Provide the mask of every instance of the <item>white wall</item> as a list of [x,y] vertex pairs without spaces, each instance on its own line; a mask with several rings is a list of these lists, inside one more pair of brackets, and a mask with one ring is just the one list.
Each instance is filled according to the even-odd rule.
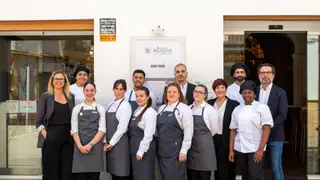
[[[7,7],[0,10],[0,20],[34,20],[45,19],[95,19],[95,63],[96,81],[98,88],[98,99],[100,99],[105,103],[111,99],[112,95],[112,83],[118,78],[125,78],[129,83],[131,78],[130,69],[130,36],[151,36],[150,30],[159,24],[162,27],[166,30],[168,36],[186,36],[186,63],[188,67],[190,78],[202,81],[208,81],[223,75],[223,15],[315,15],[319,12],[317,0],[309,0],[300,1],[296,0],[286,1],[278,1],[274,0],[264,1],[242,0],[225,0],[221,1],[203,0],[194,1],[172,0],[153,1],[145,0],[128,1],[120,0],[93,0],[89,1],[85,0],[57,0],[53,1],[33,0],[24,1],[22,0],[1,0],[0,7]],[[117,18],[117,41],[113,43],[99,42],[99,33],[98,20],[102,17],[113,17]]]

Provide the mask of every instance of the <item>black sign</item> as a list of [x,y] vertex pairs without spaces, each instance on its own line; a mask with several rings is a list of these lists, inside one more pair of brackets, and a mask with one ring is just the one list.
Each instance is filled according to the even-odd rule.
[[101,18],[100,21],[100,34],[116,34],[116,18]]

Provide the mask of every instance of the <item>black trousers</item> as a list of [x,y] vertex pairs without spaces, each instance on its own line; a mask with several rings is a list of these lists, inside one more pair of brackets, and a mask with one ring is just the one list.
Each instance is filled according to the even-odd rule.
[[236,156],[237,156],[240,169],[241,170],[242,180],[260,180],[261,178],[261,168],[263,168],[261,160],[259,163],[254,162],[254,153],[241,153],[236,151]]
[[235,180],[236,178],[236,173],[237,159],[235,156],[235,160],[234,162],[230,162],[228,157],[229,151],[230,150],[223,147],[222,135],[218,135],[216,134],[213,138],[215,146],[215,149],[217,161],[217,170],[214,172],[215,180]]
[[113,180],[130,180],[130,176],[116,176],[112,174],[111,173],[112,179]]
[[50,125],[47,129],[47,134],[45,146],[42,150],[43,150],[43,180],[68,180],[72,179],[72,171],[73,149],[74,145],[70,133],[70,125],[62,125],[56,126]]
[[73,176],[73,180],[99,180],[100,178],[100,172],[93,172],[91,173],[74,173]]
[[211,171],[200,171],[191,169],[187,169],[187,176],[188,180],[210,180],[211,178]]

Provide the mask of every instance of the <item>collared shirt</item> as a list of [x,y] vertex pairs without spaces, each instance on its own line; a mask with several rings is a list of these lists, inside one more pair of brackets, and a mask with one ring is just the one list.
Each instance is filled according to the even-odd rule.
[[192,105],[188,106],[192,109],[193,115],[202,115],[202,110],[204,107],[203,115],[204,121],[206,125],[211,132],[212,136],[213,136],[217,133],[218,129],[218,112],[210,105],[204,101],[201,105],[197,107],[194,102]]
[[94,102],[91,104],[87,104],[84,102],[82,102],[74,107],[72,112],[71,123],[71,135],[78,132],[78,116],[82,107],[83,107],[83,110],[95,110],[97,106],[97,109],[100,115],[98,130],[104,133],[106,132],[106,125],[105,112],[105,108],[101,105]]
[[162,112],[163,108],[165,113],[165,111],[170,111],[172,112],[177,105],[177,109],[175,111],[175,116],[177,120],[178,123],[182,129],[184,133],[184,139],[183,137],[182,147],[180,151],[182,153],[187,154],[187,152],[191,146],[191,142],[193,134],[194,129],[193,114],[191,109],[187,105],[183,103],[179,103],[178,107],[177,104],[178,102],[175,103],[170,105],[168,104],[166,108],[166,104],[165,104],[159,107],[158,114]]
[[[252,105],[247,105],[241,104],[235,108],[232,114],[232,119],[230,125],[230,129],[236,129],[237,132],[234,143],[234,149],[239,152],[244,153],[251,153],[256,152],[259,148],[261,142],[263,131],[263,125],[268,125],[272,128],[274,124],[272,116],[270,110],[268,106],[257,101],[253,101]],[[265,146],[264,152],[266,148]]]
[[188,82],[182,86],[179,87],[181,87],[181,91],[182,91],[184,97],[186,97],[188,85]]
[[75,105],[77,105],[83,102],[84,102],[85,98],[83,90],[83,87],[80,87],[75,83],[73,84],[69,87],[70,92],[73,94],[74,94],[75,98]]
[[234,83],[229,86],[228,85],[226,96],[227,94],[227,97],[233,100],[235,100],[239,102],[240,104],[244,104],[244,101],[242,96],[239,91],[240,91],[240,86],[234,82]]
[[[130,120],[132,113],[131,106],[128,102],[124,100],[121,104],[120,107],[119,105],[120,103],[124,98],[121,99],[112,101],[108,106],[109,110],[106,112],[116,112],[116,109],[117,110],[116,116],[117,119],[119,123],[116,131],[113,135],[109,143],[110,144],[113,146],[118,143],[119,139],[120,140],[124,133],[126,133],[128,128],[128,124]],[[106,142],[106,139],[103,141]],[[118,108],[118,111],[117,109]]]
[[271,90],[273,83],[270,83],[266,89],[266,90],[261,86],[263,85],[260,85],[259,100],[260,103],[264,104],[268,104],[268,101]]
[[[153,139],[154,134],[155,135],[157,119],[157,112],[151,107],[149,107],[143,114],[141,119],[137,125],[140,128],[144,131],[144,136],[140,143],[139,148],[137,152],[137,155],[142,157],[144,153],[148,151],[150,144]],[[134,112],[134,116],[136,117],[142,112],[145,107],[138,107],[136,111]]]
[[[131,89],[126,91],[125,96],[125,100],[129,101],[127,102],[132,101],[136,101],[136,95],[133,89],[133,88]],[[155,100],[154,95],[151,91],[149,95],[152,100],[152,106],[155,110],[157,106],[156,103],[156,98]],[[131,91],[132,92],[131,99],[130,97]]]
[[227,99],[225,99],[225,100],[221,106],[220,107],[219,109],[217,105],[217,100],[215,103],[213,107],[217,110],[218,114],[218,130],[217,134],[222,135],[223,131],[223,127],[224,115],[226,107],[227,101]]

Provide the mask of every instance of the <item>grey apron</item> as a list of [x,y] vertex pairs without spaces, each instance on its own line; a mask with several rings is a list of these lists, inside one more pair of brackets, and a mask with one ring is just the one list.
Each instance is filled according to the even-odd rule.
[[136,156],[136,154],[139,148],[141,142],[144,136],[144,132],[141,128],[137,126],[136,117],[132,116],[129,127],[130,148],[131,154],[131,158],[133,174],[133,180],[155,180],[155,168],[156,148],[156,144],[154,138],[150,143],[150,145],[148,151],[144,153],[143,157],[141,161],[137,161]]
[[157,119],[157,145],[158,161],[160,169],[160,173],[163,180],[185,180],[186,176],[185,174],[186,170],[186,162],[179,163],[179,156],[182,145],[184,134],[183,130],[178,123],[175,114],[176,110],[180,111],[176,108],[180,103],[179,101],[173,111],[164,111],[167,106],[158,114]]
[[131,90],[129,97],[129,100],[128,101],[131,106],[132,112],[133,113],[138,107],[139,106],[136,101],[131,101],[132,94],[134,90]]
[[[116,176],[129,176],[130,170],[130,154],[128,137],[127,133],[124,133],[118,142],[111,150],[106,152],[106,170],[107,172]],[[108,112],[109,108],[110,110],[111,104],[109,107],[106,112],[106,122],[107,132],[106,137],[108,144],[116,131],[119,123],[116,117],[116,114],[123,100],[122,100],[118,106],[115,112]]]
[[[104,171],[103,150],[103,143],[101,139],[98,143],[93,146],[89,154],[82,154],[76,145],[74,146],[73,169],[73,173],[97,172],[99,172]],[[83,110],[83,106],[78,115],[78,131],[80,139],[82,145],[86,145],[91,142],[93,138],[94,138],[98,131],[99,125],[100,115],[97,109],[93,110]]]
[[217,169],[214,143],[212,139],[212,135],[210,131],[205,123],[204,118],[203,119],[204,107],[202,110],[202,114],[200,115],[193,115],[194,119],[194,132],[192,140],[192,144],[191,147],[188,152],[187,164],[187,168],[195,170],[204,171],[213,171]]

